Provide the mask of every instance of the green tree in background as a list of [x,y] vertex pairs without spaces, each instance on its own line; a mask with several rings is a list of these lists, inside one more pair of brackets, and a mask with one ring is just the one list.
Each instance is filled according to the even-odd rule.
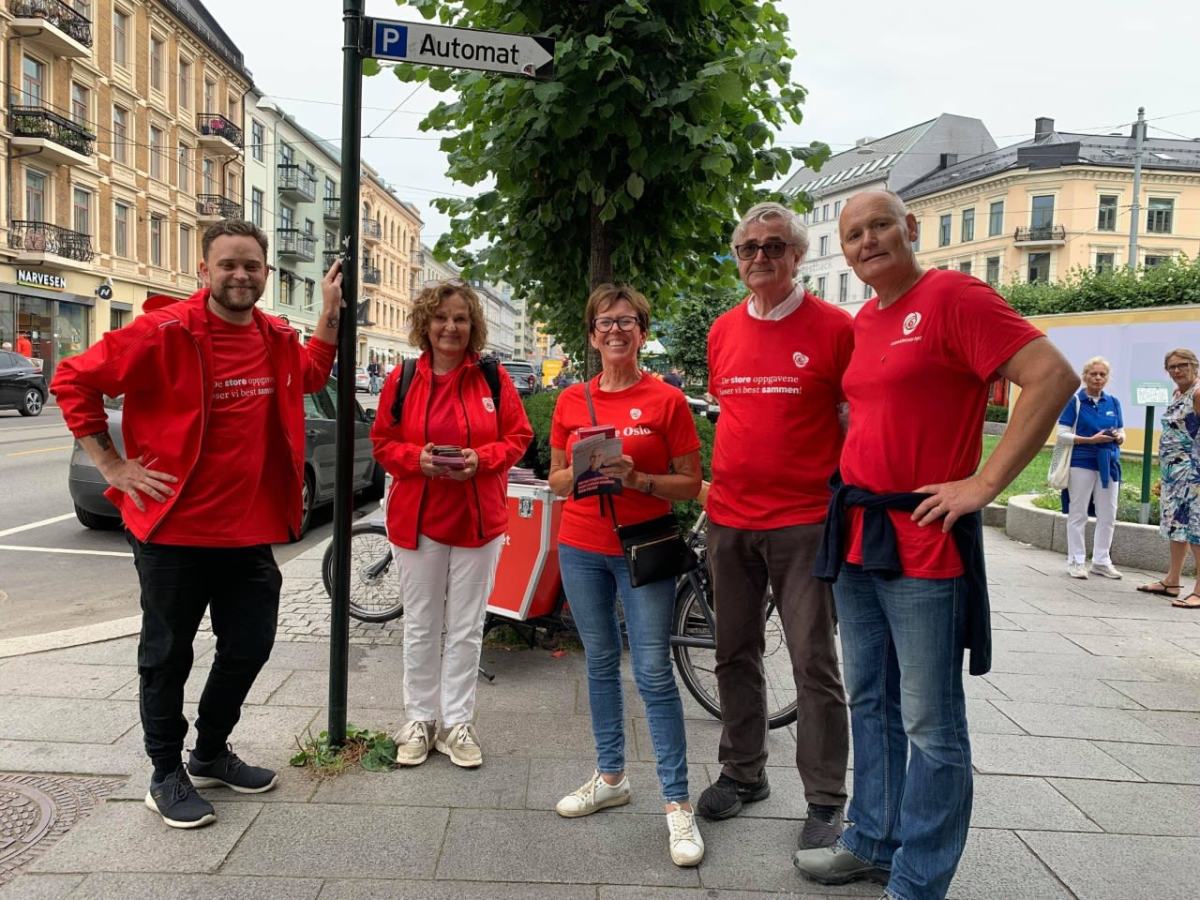
[[689,384],[706,385],[708,380],[707,359],[707,338],[713,322],[722,314],[737,304],[747,293],[741,287],[718,285],[700,285],[695,291],[680,298],[663,338],[672,364],[680,369]]
[[[468,277],[503,279],[533,302],[534,313],[577,359],[585,352],[582,307],[591,286],[606,281],[628,281],[647,293],[659,316],[701,284],[731,283],[737,272],[728,257],[727,239],[740,211],[774,194],[757,188],[787,172],[794,158],[818,166],[829,155],[827,146],[775,147],[774,136],[786,120],[799,123],[805,90],[792,82],[786,17],[772,3],[759,0],[697,0],[653,3],[648,0],[406,0],[424,16],[458,26],[552,36],[558,40],[554,81],[538,82],[474,72],[401,65],[393,70],[402,81],[427,81],[436,91],[454,90],[455,98],[438,104],[421,123],[421,129],[450,132],[441,144],[449,159],[448,176],[467,185],[494,185],[467,199],[439,198],[434,205],[452,218],[450,231],[437,242],[435,253],[460,265]],[[487,248],[473,254],[466,248],[483,242]]]
[[1190,261],[1185,255],[1165,261],[1156,266],[1135,271],[1123,268],[1101,274],[1091,269],[1075,268],[1062,281],[1045,283],[1028,283],[1014,282],[1000,287],[999,291],[1017,311],[1025,316],[1106,310],[1129,309],[1200,302],[1200,259]]

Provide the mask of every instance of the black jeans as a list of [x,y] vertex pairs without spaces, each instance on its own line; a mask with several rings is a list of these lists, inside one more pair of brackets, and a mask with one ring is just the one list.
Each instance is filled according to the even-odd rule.
[[185,547],[141,542],[129,535],[141,588],[142,626],[138,648],[139,702],[146,751],[152,760],[180,759],[189,724],[183,714],[184,688],[193,663],[193,641],[206,608],[210,611],[212,626],[217,642],[215,657],[199,703],[196,729],[208,745],[223,745],[239,719],[242,705],[256,677],[269,657],[275,637],[282,578],[269,545],[234,548]]

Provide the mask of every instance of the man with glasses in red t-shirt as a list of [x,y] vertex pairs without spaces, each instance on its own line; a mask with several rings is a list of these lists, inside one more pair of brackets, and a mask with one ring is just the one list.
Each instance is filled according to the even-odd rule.
[[[849,426],[817,571],[834,586],[854,744],[854,784],[848,817],[853,823],[833,847],[796,852],[793,862],[804,875],[825,885],[867,879],[885,883],[889,900],[936,900],[946,895],[966,841],[972,804],[972,772],[962,676],[964,651],[969,648],[971,674],[985,674],[991,657],[980,509],[994,499],[1040,449],[1079,379],[1056,348],[985,283],[959,272],[921,269],[914,253],[917,223],[896,194],[873,190],[853,197],[838,221],[843,253],[852,270],[878,295],[860,310],[854,322],[854,350],[842,384],[849,402]],[[1004,436],[978,473],[987,387],[997,373],[1023,388]]]
[[719,747],[720,775],[701,795],[697,810],[709,820],[736,816],[745,804],[767,797],[767,697],[763,664],[766,590],[773,591],[788,647],[798,706],[796,764],[804,786],[808,809],[798,846],[819,847],[831,845],[841,832],[848,750],[847,712],[837,661],[830,587],[812,576],[830,493],[828,481],[835,468],[843,439],[841,379],[852,349],[852,321],[849,315],[796,285],[796,270],[807,250],[807,232],[794,212],[775,202],[750,208],[734,231],[732,245],[748,298],[714,322],[708,341],[709,391],[720,403],[707,505],[709,520],[707,547],[713,582],[716,619],[716,674],[724,724]]

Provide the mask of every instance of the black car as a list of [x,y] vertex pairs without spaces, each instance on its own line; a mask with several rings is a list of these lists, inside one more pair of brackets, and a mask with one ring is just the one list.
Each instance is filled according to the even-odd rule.
[[41,413],[46,401],[48,392],[45,376],[30,360],[19,354],[5,350],[0,350],[0,410],[15,409],[23,416],[36,416]]
[[540,380],[531,363],[523,361],[501,361],[510,376],[520,396],[525,397],[537,391],[540,386]]

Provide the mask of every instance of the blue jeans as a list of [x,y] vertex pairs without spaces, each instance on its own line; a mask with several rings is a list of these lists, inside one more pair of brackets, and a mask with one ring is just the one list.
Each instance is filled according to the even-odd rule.
[[623,609],[634,678],[646,710],[663,796],[668,803],[688,801],[686,746],[683,711],[671,661],[670,642],[675,594],[674,579],[667,579],[635,588],[630,583],[626,560],[620,555],[611,556],[559,544],[559,561],[566,596],[586,652],[589,700],[599,771],[608,775],[625,771],[624,711],[620,670],[622,639],[616,606],[618,596]]
[[860,566],[846,564],[834,588],[840,630],[854,750],[854,786],[848,816],[854,823],[841,838],[847,849],[862,860],[891,870],[888,891],[896,900],[942,900],[946,895],[966,842],[972,805],[973,781],[962,677],[965,604],[963,579],[884,578],[865,573]]

